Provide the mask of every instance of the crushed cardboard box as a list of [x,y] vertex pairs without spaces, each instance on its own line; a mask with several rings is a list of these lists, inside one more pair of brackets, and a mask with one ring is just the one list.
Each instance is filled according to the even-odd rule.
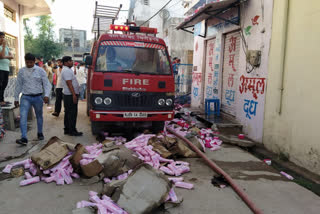
[[[57,141],[51,143],[50,140],[47,145],[39,152],[31,156],[32,161],[45,170],[56,164],[62,160],[67,154],[69,151],[66,145],[64,145]],[[50,145],[49,143],[50,141]]]
[[82,144],[78,144],[75,146],[75,150],[76,150],[72,157],[71,156],[70,162],[72,165],[74,170],[78,172],[80,171],[80,161],[82,158],[82,154],[88,153],[85,148]]
[[153,152],[154,151],[160,154],[162,158],[167,158],[173,155],[172,154],[169,150],[168,152],[168,150],[165,146],[165,144],[161,138],[155,137],[153,137],[149,139],[148,144],[149,146],[150,144],[153,148]]
[[95,160],[90,163],[86,165],[81,165],[81,169],[83,174],[88,177],[92,177],[97,175],[103,170],[103,166],[100,164],[98,160]]

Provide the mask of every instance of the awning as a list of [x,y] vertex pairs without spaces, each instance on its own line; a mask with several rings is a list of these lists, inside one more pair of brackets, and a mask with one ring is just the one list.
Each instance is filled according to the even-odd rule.
[[21,14],[23,17],[24,18],[28,18],[36,16],[51,14],[51,8],[52,4],[50,0],[36,0],[38,1],[30,0],[15,0],[13,1],[22,6],[23,6]]
[[240,3],[245,1],[247,0],[221,0],[221,1],[209,3],[207,4],[194,14],[188,18],[178,26],[175,28],[179,30],[179,29],[184,30],[188,32],[192,32],[185,29],[188,28],[192,27],[196,24],[204,20],[207,20],[214,17],[236,25],[239,25],[239,23],[233,22],[229,20],[227,20],[219,16],[220,15],[226,12],[231,9],[236,7],[240,8]]
[[120,11],[122,7],[121,3],[119,7],[108,6],[100,5],[98,5],[96,1],[96,5],[94,15],[94,21],[92,29],[92,32],[100,34],[100,31],[104,32],[109,30],[109,25],[113,23],[118,17]]

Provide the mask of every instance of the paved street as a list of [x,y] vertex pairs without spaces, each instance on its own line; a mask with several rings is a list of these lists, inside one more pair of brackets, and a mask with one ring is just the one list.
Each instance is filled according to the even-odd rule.
[[[217,151],[212,152],[208,150],[206,154],[210,159],[214,161],[232,177],[242,188],[249,196],[252,201],[265,213],[277,213],[281,214],[286,213],[294,214],[305,213],[314,214],[319,213],[320,207],[320,201],[318,196],[306,189],[284,178],[276,171],[248,153],[237,147],[233,147],[225,144],[222,149]],[[19,187],[19,183],[22,178],[13,178],[0,181],[0,214],[15,213],[33,214],[38,213],[54,214],[58,213],[63,214],[70,214],[76,206],[77,201],[88,200],[88,190],[100,191],[103,183],[88,184],[86,179],[79,179],[70,185],[58,186],[54,183],[47,184],[43,182],[24,187]],[[231,213],[252,213],[246,205],[230,187],[222,189],[216,187],[211,184],[211,179],[215,174],[200,158],[193,158],[191,159],[183,159],[191,164],[191,172],[184,175],[185,181],[195,184],[194,190],[176,189],[179,198],[183,198],[183,202],[179,205],[174,207],[161,208],[153,213],[179,213],[183,214],[200,213]],[[1,162],[0,167],[4,167],[7,163],[14,162],[25,159],[32,153],[40,149],[49,137],[56,136],[70,143],[80,143],[87,145],[96,142],[94,137],[91,134],[89,121],[85,114],[85,103],[80,101],[80,112],[78,120],[78,129],[84,132],[84,137],[72,137],[63,135],[63,113],[58,119],[51,116],[52,110],[44,106],[45,123],[44,128],[44,132],[46,139],[42,142],[33,141],[27,148],[21,148],[14,143],[15,139],[20,135],[18,128],[15,132],[9,132],[0,145],[1,157],[4,158],[6,153],[11,157],[18,156],[13,153],[16,153],[23,156],[6,162]],[[35,120],[30,124],[29,139],[34,139],[36,135]]]

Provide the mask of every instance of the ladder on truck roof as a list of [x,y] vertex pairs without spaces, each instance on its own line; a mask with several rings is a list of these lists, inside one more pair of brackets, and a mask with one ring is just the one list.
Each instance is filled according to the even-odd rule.
[[114,24],[114,21],[118,19],[118,16],[120,11],[122,7],[122,4],[118,7],[102,5],[98,5],[98,4],[97,0],[95,4],[96,4],[94,14],[94,18],[92,30],[92,34],[93,32],[95,36],[95,39],[99,38],[101,30],[103,32],[105,32],[109,30],[109,26],[110,24]]

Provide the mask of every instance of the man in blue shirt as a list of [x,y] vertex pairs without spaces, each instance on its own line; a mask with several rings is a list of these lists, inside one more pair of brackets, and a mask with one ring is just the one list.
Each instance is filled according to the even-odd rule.
[[14,58],[13,57],[9,50],[9,49],[5,40],[5,34],[2,32],[0,32],[0,105],[5,105],[4,98],[4,94],[6,87],[8,83],[9,70],[10,60]]
[[[29,110],[32,105],[34,108],[37,120],[38,136],[39,141],[44,139],[43,132],[43,102],[47,104],[49,101],[49,95],[51,91],[51,84],[48,79],[45,71],[41,68],[35,65],[35,58],[32,54],[28,53],[25,56],[26,67],[21,68],[18,73],[17,81],[15,91],[15,106],[18,107],[19,105],[19,96],[22,92],[22,96],[20,102],[20,127],[22,135],[20,139],[16,140],[16,143],[23,145],[25,145],[28,143],[27,134],[27,119]],[[44,98],[42,98],[43,92],[44,94]]]

